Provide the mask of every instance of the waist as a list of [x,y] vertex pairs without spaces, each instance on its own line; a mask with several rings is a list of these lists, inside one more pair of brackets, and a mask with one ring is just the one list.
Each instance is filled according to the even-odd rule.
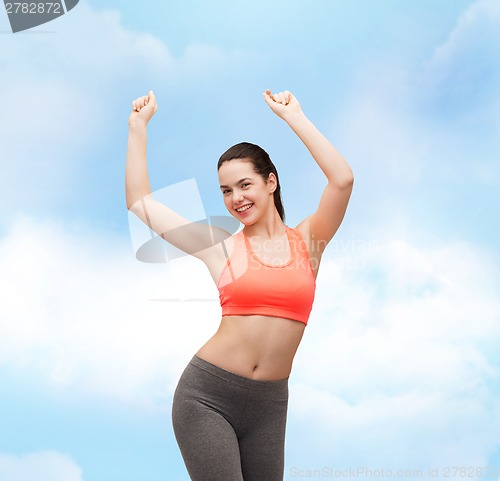
[[267,318],[284,318],[288,320],[298,321],[307,325],[310,313],[311,307],[309,306],[302,307],[301,309],[291,309],[287,306],[259,305],[257,303],[253,302],[246,305],[233,303],[222,302],[221,304],[223,320],[226,317],[247,317],[252,315],[256,317]]
[[231,372],[251,379],[262,380],[277,380],[289,377],[294,357],[303,335],[305,324],[301,322],[282,318],[256,315],[236,316],[223,316],[219,329],[196,354],[203,359]]

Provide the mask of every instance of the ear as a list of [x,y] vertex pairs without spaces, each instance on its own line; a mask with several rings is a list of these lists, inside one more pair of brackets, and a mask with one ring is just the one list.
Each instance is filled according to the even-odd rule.
[[267,184],[270,190],[270,193],[274,193],[277,187],[277,180],[275,174],[272,172],[271,172],[268,177]]

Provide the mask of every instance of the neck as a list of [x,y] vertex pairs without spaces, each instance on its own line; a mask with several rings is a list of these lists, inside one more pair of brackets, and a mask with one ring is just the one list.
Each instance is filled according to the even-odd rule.
[[253,224],[244,227],[244,232],[247,237],[257,237],[265,240],[279,237],[286,233],[286,227],[281,218],[275,206],[272,204],[273,210],[266,218],[260,219]]

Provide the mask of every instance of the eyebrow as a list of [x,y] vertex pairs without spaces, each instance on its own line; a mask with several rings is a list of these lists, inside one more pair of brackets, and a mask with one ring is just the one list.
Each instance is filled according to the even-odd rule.
[[[248,180],[252,180],[251,178],[247,177],[241,179],[235,184],[237,185],[241,184],[243,181]],[[230,186],[224,185],[220,185],[220,188],[226,188]]]

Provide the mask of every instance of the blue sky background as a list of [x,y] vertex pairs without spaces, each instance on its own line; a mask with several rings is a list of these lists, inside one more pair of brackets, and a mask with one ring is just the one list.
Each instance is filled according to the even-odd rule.
[[[169,418],[175,383],[193,354],[217,329],[220,318],[217,291],[205,266],[194,258],[180,258],[168,264],[144,264],[135,259],[123,189],[128,119],[132,100],[153,88],[160,106],[148,129],[148,166],[153,191],[192,179],[175,206],[185,216],[202,207],[207,215],[226,214],[218,187],[216,166],[219,155],[235,143],[246,140],[264,146],[279,169],[287,224],[293,227],[315,210],[327,179],[288,126],[272,113],[260,95],[265,89],[293,91],[306,114],[347,159],[355,175],[355,185],[345,220],[325,253],[319,273],[315,305],[291,374],[285,480],[306,479],[316,469],[394,469],[421,469],[425,480],[429,469],[438,467],[438,479],[445,479],[445,466],[494,467],[498,472],[474,471],[487,479],[500,479],[500,358],[499,191],[500,177],[500,4],[497,0],[341,1],[166,2],[81,1],[69,14],[31,30],[12,35],[6,14],[0,14],[0,86],[2,93],[0,177],[0,480],[5,481],[188,481]],[[157,302],[174,297],[210,299],[206,302]]]

